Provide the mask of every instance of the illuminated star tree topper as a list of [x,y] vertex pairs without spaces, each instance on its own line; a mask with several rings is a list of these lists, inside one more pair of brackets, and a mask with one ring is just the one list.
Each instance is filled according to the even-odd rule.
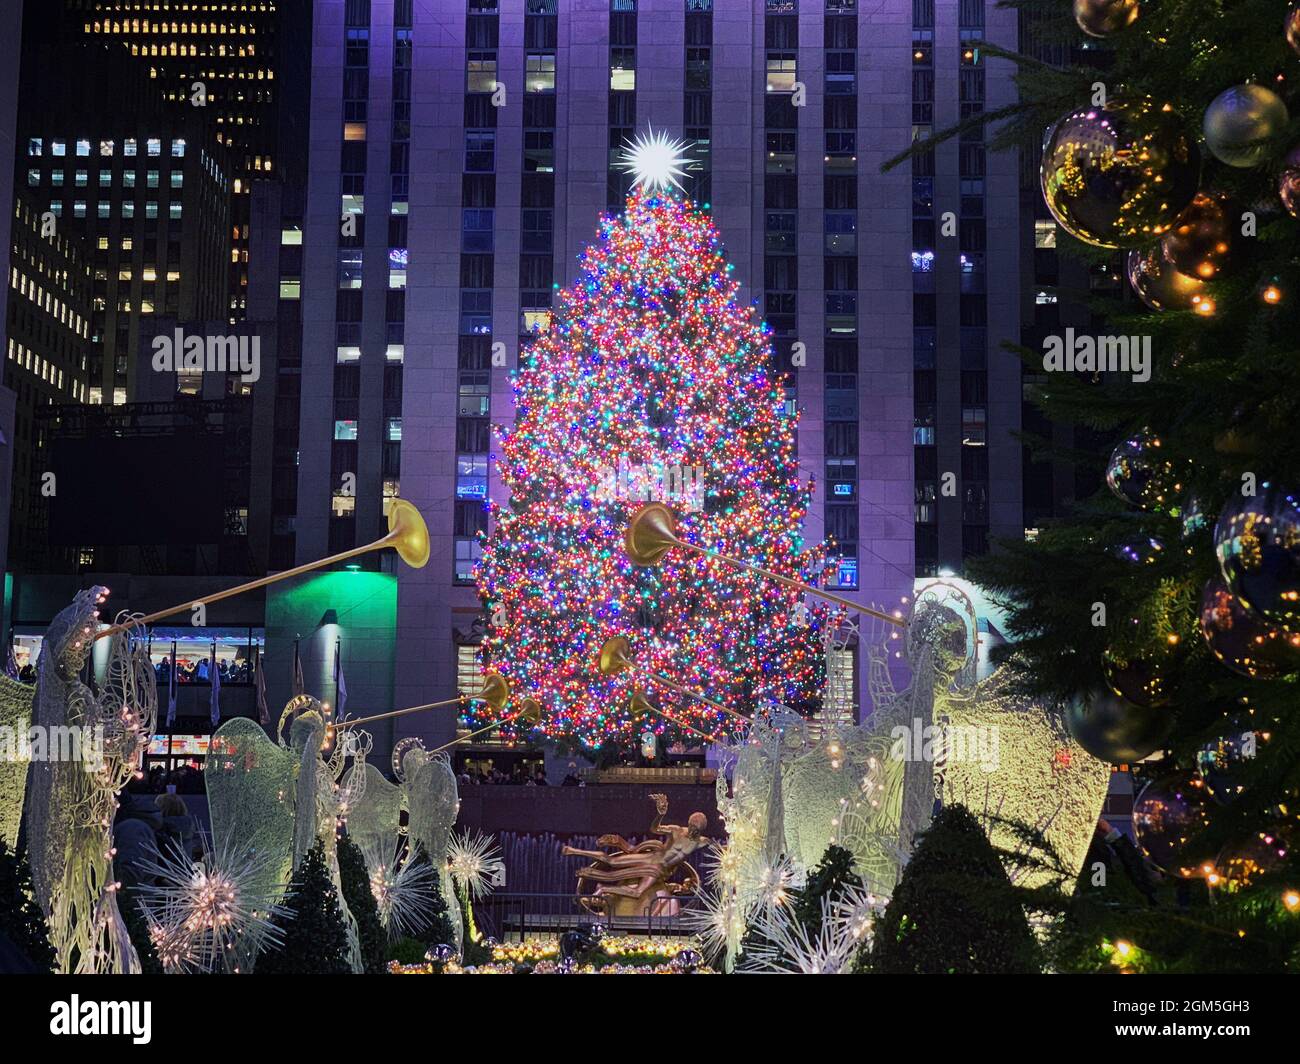
[[686,174],[687,152],[687,142],[672,138],[662,131],[656,133],[651,127],[646,132],[638,134],[636,138],[624,146],[619,162],[620,168],[632,174],[634,187],[651,192],[667,190],[671,188],[683,189],[678,179]]

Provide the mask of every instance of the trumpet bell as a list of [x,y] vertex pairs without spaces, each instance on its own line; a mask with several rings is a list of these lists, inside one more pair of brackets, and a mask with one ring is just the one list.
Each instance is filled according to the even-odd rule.
[[630,645],[627,639],[621,636],[615,636],[607,640],[600,649],[598,660],[598,669],[603,676],[613,676],[629,668],[632,663],[629,657]]
[[544,708],[538,700],[531,698],[526,698],[522,702],[518,715],[518,719],[534,725],[540,724]]
[[475,697],[491,706],[498,714],[503,710],[510,695],[510,688],[507,680],[500,674],[496,672],[490,672],[485,675],[481,691]]
[[656,708],[649,701],[641,690],[635,690],[632,694],[628,707],[629,712],[634,720],[638,720],[646,716],[657,712]]
[[430,555],[430,541],[426,523],[417,507],[406,499],[394,498],[391,503],[388,516],[389,532],[384,542],[393,548],[408,566],[418,569],[425,567]]
[[667,552],[678,543],[676,518],[671,510],[663,503],[651,502],[642,506],[632,515],[625,534],[625,549],[628,557],[636,566],[655,567],[660,563]]

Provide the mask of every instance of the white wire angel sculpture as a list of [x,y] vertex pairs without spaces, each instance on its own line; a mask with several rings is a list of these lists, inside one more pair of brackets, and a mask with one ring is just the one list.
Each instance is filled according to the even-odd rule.
[[[234,718],[224,723],[213,736],[204,770],[214,837],[238,852],[260,857],[251,878],[259,891],[277,886],[282,893],[304,856],[320,839],[348,928],[351,960],[354,971],[362,971],[363,963],[355,921],[343,900],[336,845],[338,825],[361,800],[368,776],[360,770],[371,747],[368,733],[328,726],[320,701],[306,694],[296,696],[285,706],[277,730],[278,742],[268,738],[259,724],[247,718]],[[290,732],[287,743],[284,738],[286,724]],[[343,776],[350,761],[353,769]]]
[[156,681],[145,647],[132,628],[111,637],[105,686],[98,694],[78,678],[94,643],[94,630],[108,589],[97,586],[80,591],[71,604],[56,616],[47,630],[39,659],[32,724],[48,737],[68,737],[70,748],[33,761],[29,767],[24,817],[34,890],[48,923],[58,971],[84,973],[135,973],[141,966],[118,908],[112,864],[112,829],[118,793],[138,770],[141,755],[156,721]]
[[[427,874],[435,875],[460,947],[463,931],[454,897],[447,856],[452,829],[460,808],[456,777],[445,754],[430,755],[418,737],[399,740],[392,754],[392,769],[398,784],[390,783],[372,764],[365,765],[364,797],[349,809],[348,832],[364,855],[381,916],[392,935],[419,934],[432,920],[432,894]],[[401,827],[402,811],[408,814],[408,828]]]

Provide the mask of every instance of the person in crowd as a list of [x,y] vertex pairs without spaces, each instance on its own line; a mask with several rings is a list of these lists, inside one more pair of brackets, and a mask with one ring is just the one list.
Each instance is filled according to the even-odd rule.
[[149,819],[139,816],[128,816],[118,820],[114,827],[113,840],[115,852],[113,861],[114,877],[126,889],[143,882],[147,878],[146,867],[158,857],[158,846],[156,829]]
[[156,804],[162,816],[162,827],[158,834],[159,847],[170,846],[189,856],[195,856],[196,837],[198,833],[195,819],[179,794],[166,792],[157,797]]
[[25,684],[35,684],[36,680],[36,671],[30,662],[22,667],[19,673],[19,681]]
[[540,767],[536,772],[533,781],[536,786],[546,786],[549,785],[544,772]]

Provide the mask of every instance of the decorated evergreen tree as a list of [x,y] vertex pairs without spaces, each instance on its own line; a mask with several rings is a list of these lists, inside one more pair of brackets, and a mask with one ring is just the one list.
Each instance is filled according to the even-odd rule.
[[366,974],[381,974],[386,970],[387,952],[387,940],[363,855],[354,842],[345,834],[338,839],[338,860],[343,899],[357,924],[359,941]]
[[[431,920],[429,928],[424,932],[425,941],[431,946],[444,945],[456,946],[456,932],[447,901],[443,896],[439,876],[433,875],[430,881],[432,896],[430,903]],[[427,859],[422,854],[418,859]]]
[[140,900],[139,893],[136,887],[124,885],[118,896],[118,905],[131,942],[137,953],[143,974],[163,974],[164,969],[158,956]]
[[[1125,277],[1132,295],[1122,300],[1062,289],[1058,302],[1088,305],[1100,336],[1045,335],[1042,350],[1022,349],[1037,403],[1050,423],[1076,425],[1078,448],[1066,454],[1034,439],[1036,458],[1076,461],[1084,475],[1106,485],[1031,542],[1007,542],[966,572],[1007,606],[1012,645],[1002,650],[1029,690],[1060,703],[1072,735],[1092,754],[1120,765],[1163,753],[1158,765],[1142,764],[1133,823],[1141,855],[1162,869],[1153,902],[1124,876],[1086,877],[1056,947],[1079,968],[1119,965],[1129,970],[1292,970],[1300,953],[1300,823],[1300,436],[1300,134],[1296,128],[1300,9],[1282,0],[1075,3],[1058,0],[1023,0],[1028,44],[1062,40],[1078,62],[1063,66],[984,47],[979,62],[1015,61],[1021,100],[998,111],[972,116],[914,151],[996,118],[993,148],[1021,148],[1040,164],[1041,189],[1059,252],[1092,268],[1092,276]],[[1146,350],[1152,357],[1149,380],[1134,361]]]
[[1041,956],[1023,906],[1022,894],[1011,885],[999,857],[973,815],[957,804],[941,810],[921,837],[885,910],[875,928],[869,967],[875,973],[950,974],[1032,973],[1041,970]]
[[17,851],[11,848],[4,837],[0,835],[0,931],[34,968],[41,971],[54,971],[55,953],[49,939],[48,928],[41,909],[34,899],[30,869],[25,849]]
[[813,940],[821,933],[823,914],[823,899],[833,902],[841,896],[845,886],[863,888],[862,880],[853,869],[853,855],[846,849],[832,843],[824,853],[817,866],[808,873],[804,887],[797,894],[792,907],[795,919],[806,928],[809,940]]
[[[560,294],[552,322],[530,343],[515,382],[517,418],[503,433],[499,471],[510,499],[494,501],[478,579],[489,622],[481,663],[504,674],[515,689],[541,701],[543,733],[599,748],[610,737],[627,742],[648,728],[671,740],[712,735],[735,719],[696,700],[656,686],[653,699],[664,715],[637,716],[629,697],[646,681],[634,671],[606,677],[597,668],[598,650],[612,636],[626,637],[638,665],[746,715],[768,698],[804,710],[816,707],[825,671],[819,632],[826,612],[804,606],[802,593],[700,554],[677,549],[654,568],[632,565],[623,546],[630,515],[648,500],[666,503],[679,519],[678,536],[792,578],[821,579],[825,556],[801,538],[812,486],[801,481],[794,449],[795,424],[773,366],[769,329],[742,304],[712,221],[699,207],[671,190],[680,147],[652,137],[630,151],[638,182],[620,216],[602,218],[599,244],[587,250],[577,282]],[[492,707],[474,704],[472,722],[491,720]]]
[[256,961],[255,972],[262,974],[346,974],[351,972],[347,932],[337,892],[331,880],[322,843],[319,839],[305,856],[293,876],[284,905],[286,913],[275,918],[273,924],[283,935],[282,945],[264,951]]

